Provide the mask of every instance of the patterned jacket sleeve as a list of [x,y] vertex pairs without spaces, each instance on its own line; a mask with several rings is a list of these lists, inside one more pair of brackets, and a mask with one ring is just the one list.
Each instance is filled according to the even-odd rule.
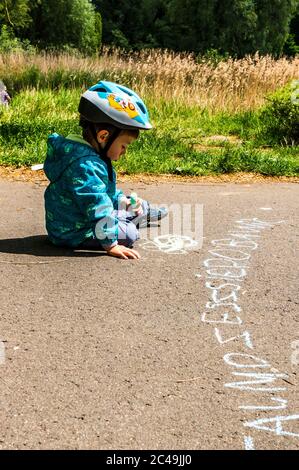
[[119,203],[121,199],[126,197],[123,192],[124,191],[120,190],[121,189],[117,190],[115,194],[113,199],[113,203],[114,209],[118,210],[120,209],[119,204]]
[[73,167],[73,174],[75,175],[72,180],[72,191],[77,205],[80,211],[85,216],[86,222],[90,223],[96,238],[100,241],[103,246],[111,247],[117,244],[118,230],[118,220],[113,215],[113,203],[107,193],[107,181],[108,177],[102,165],[98,165],[93,162],[85,161],[79,161],[75,163],[76,168]]

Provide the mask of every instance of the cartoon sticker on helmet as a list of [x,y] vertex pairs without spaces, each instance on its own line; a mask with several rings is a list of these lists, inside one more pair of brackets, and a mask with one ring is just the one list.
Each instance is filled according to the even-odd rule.
[[134,104],[130,101],[123,98],[121,98],[112,93],[107,98],[111,107],[117,110],[122,112],[126,112],[130,118],[134,118],[138,116],[139,116],[139,114],[136,110],[136,108]]

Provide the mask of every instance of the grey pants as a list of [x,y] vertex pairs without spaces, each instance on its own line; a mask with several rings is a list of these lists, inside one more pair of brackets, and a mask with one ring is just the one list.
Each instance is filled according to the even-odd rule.
[[[142,204],[143,212],[142,216],[136,216],[131,213],[124,210],[114,210],[112,215],[118,219],[118,244],[131,248],[136,241],[140,238],[139,232],[136,226],[139,221],[141,217],[144,218],[145,215],[147,215],[149,209],[149,205],[147,201],[143,200]],[[101,245],[100,240],[94,237],[84,241],[78,248],[88,248],[100,249]]]

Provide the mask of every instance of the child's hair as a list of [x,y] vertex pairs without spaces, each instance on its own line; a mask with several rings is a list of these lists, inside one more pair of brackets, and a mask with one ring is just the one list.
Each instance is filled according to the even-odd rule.
[[[79,124],[82,128],[82,133],[83,137],[87,142],[91,143],[92,139],[95,138],[95,133],[101,130],[107,130],[112,137],[115,133],[120,130],[117,127],[111,124],[103,123],[95,123],[88,121],[82,116],[80,116]],[[133,137],[137,139],[140,133],[139,129],[121,129],[119,133],[124,133]]]

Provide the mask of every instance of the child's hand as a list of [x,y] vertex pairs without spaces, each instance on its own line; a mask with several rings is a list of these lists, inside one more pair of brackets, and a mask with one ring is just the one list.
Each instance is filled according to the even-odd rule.
[[143,214],[143,210],[142,205],[143,199],[138,197],[137,197],[136,201],[136,205],[133,207],[132,208],[131,201],[128,197],[127,200],[128,201],[127,210],[131,211],[132,210],[133,210],[137,217]]
[[129,248],[122,245],[116,245],[111,248],[105,248],[105,250],[109,256],[112,256],[124,259],[128,259],[132,258],[133,259],[140,259],[141,257],[139,253],[135,250]]

